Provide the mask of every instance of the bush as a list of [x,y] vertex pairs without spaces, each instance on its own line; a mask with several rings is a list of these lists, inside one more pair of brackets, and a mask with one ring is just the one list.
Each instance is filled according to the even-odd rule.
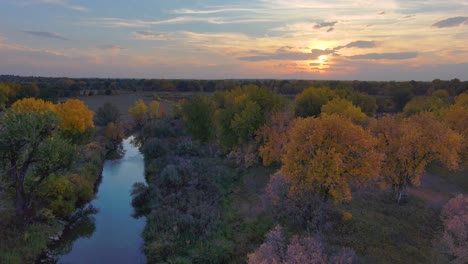
[[444,231],[441,242],[445,249],[447,254],[452,257],[452,263],[459,264],[468,263],[468,198],[461,194],[450,200],[444,207],[441,214],[441,219],[444,225]]
[[166,154],[167,150],[165,145],[161,139],[157,138],[149,138],[141,148],[141,152],[145,155],[145,159],[152,159],[160,157]]

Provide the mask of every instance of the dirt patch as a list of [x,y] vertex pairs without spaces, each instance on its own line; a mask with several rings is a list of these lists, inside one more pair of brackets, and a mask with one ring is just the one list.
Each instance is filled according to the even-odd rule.
[[410,188],[409,193],[422,199],[432,206],[439,208],[443,206],[448,200],[459,194],[464,192],[461,187],[447,181],[445,178],[435,174],[429,173],[425,173],[421,178],[421,185],[417,187]]

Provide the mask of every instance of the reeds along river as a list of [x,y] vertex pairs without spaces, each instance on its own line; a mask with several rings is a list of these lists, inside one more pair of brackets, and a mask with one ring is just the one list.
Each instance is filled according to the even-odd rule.
[[102,181],[98,188],[96,199],[89,204],[97,209],[97,213],[85,216],[66,230],[55,249],[50,250],[57,263],[146,263],[146,258],[142,251],[143,241],[140,235],[145,225],[145,218],[136,219],[132,217],[133,211],[130,193],[134,182],[145,182],[144,173],[144,161],[143,156],[136,147],[130,143],[133,138],[128,138],[122,143],[125,151],[123,158],[116,160],[105,160],[102,175]]

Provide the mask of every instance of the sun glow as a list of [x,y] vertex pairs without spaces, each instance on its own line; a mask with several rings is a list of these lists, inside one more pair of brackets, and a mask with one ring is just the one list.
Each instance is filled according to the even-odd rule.
[[326,62],[326,61],[328,57],[327,55],[322,55],[318,57],[319,62],[322,64],[325,62]]

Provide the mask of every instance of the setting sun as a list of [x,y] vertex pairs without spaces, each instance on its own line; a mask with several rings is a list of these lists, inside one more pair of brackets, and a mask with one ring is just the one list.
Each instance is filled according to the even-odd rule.
[[325,61],[326,63],[326,61],[328,57],[327,55],[322,55],[318,57],[318,59],[322,65]]

